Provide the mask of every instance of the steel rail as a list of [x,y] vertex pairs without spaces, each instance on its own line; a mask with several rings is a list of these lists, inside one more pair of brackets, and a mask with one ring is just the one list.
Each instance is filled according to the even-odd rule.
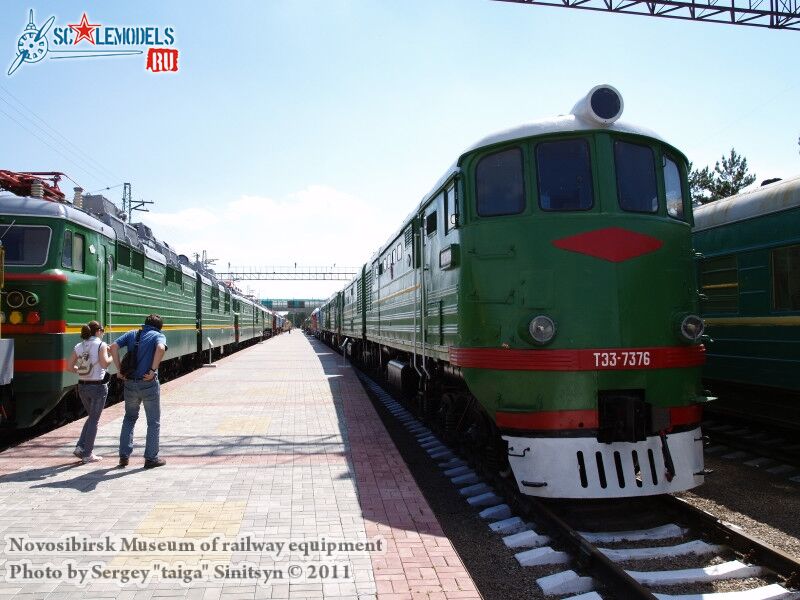
[[[641,584],[616,563],[605,555],[593,544],[541,502],[533,497],[520,495],[512,481],[501,477],[496,473],[490,473],[479,463],[477,468],[486,478],[494,483],[496,488],[515,511],[526,519],[542,524],[546,530],[566,547],[586,572],[596,579],[598,583],[613,592],[616,597],[632,600],[657,600],[656,596],[647,588]],[[386,387],[385,382],[376,380],[356,365],[356,370],[361,378],[371,380],[397,399],[394,390]]]
[[[534,497],[522,496],[507,479],[496,482],[505,498],[522,517],[542,524],[556,539],[564,544],[586,572],[604,586],[614,593],[614,597],[636,600],[655,600],[657,596],[631,576],[619,565],[604,554],[593,544],[587,540],[575,529],[542,502]],[[495,480],[500,479],[494,474]]]
[[681,498],[665,494],[657,499],[680,520],[684,521],[691,526],[707,533],[735,551],[743,555],[747,562],[754,562],[771,570],[781,577],[785,579],[788,587],[800,587],[800,561],[778,549],[773,547],[754,537],[728,526],[714,515],[696,507]]
[[[504,478],[495,472],[489,472],[476,453],[469,453],[469,458],[476,462],[475,470],[480,471],[516,514],[539,525],[568,551],[586,574],[592,576],[599,586],[604,586],[616,597],[638,600],[642,599],[653,600],[658,597],[585,538],[563,518],[539,499],[520,494],[512,478]],[[789,555],[751,536],[725,525],[721,520],[677,497],[667,494],[649,498],[657,508],[661,508],[675,520],[727,547],[742,556],[745,562],[757,564],[768,569],[784,580],[787,587],[794,588],[800,587],[800,561]],[[358,368],[360,377],[372,380],[394,397],[394,390],[388,389],[382,381],[378,382]],[[408,411],[416,412],[412,408],[407,406]]]
[[[746,437],[727,431],[721,431],[711,426],[702,428],[702,435],[714,443],[728,447],[732,450],[742,451],[755,456],[771,459],[779,463],[800,467],[800,452],[788,452],[781,447],[773,447],[761,441]],[[729,423],[740,428],[749,428],[754,434],[760,432],[741,423]],[[773,438],[778,437],[777,433]]]

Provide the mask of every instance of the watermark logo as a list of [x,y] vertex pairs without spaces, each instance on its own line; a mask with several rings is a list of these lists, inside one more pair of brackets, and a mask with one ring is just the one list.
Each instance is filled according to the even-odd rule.
[[47,58],[56,60],[65,59],[79,59],[133,56],[145,54],[143,47],[147,49],[145,69],[152,72],[178,72],[178,49],[173,47],[175,40],[173,27],[145,26],[111,26],[91,23],[85,11],[78,22],[59,27],[55,25],[56,17],[52,16],[39,27],[34,18],[34,12],[31,8],[28,23],[17,41],[16,54],[7,72],[10,77],[24,65],[38,63]]

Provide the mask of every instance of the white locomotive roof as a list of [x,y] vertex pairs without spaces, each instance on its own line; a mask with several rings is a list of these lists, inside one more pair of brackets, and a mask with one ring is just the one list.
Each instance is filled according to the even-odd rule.
[[18,196],[11,193],[0,192],[0,212],[11,216],[42,217],[68,219],[113,239],[117,238],[113,229],[89,215],[67,204],[38,198]]
[[715,201],[694,209],[695,231],[702,231],[716,227],[794,208],[800,207],[800,176],[792,179],[777,182],[729,197]]
[[481,139],[465,150],[462,154],[483,147],[527,137],[547,135],[554,133],[607,130],[651,137],[663,142],[663,138],[651,130],[621,121],[617,121],[610,125],[602,126],[595,122],[570,114],[539,121],[496,132]]
[[198,278],[197,277],[197,274],[194,270],[190,268],[185,265],[181,264],[180,266],[182,273],[194,279]]
[[159,252],[147,246],[143,246],[145,256],[158,263],[162,265],[162,266],[166,266],[167,264],[166,258]]

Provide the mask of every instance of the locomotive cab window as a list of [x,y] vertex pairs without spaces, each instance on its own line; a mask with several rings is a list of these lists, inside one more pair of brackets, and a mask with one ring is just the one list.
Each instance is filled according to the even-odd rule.
[[44,226],[31,226],[14,224],[13,226],[0,226],[0,234],[5,252],[5,261],[7,265],[30,266],[41,266],[46,265],[51,235],[51,228]]
[[667,212],[669,216],[681,220],[685,220],[684,212],[682,187],[680,173],[677,163],[668,156],[664,156],[664,165],[663,169],[666,197]]
[[78,271],[84,271],[85,267],[84,259],[85,237],[81,234],[76,233],[73,237],[72,258],[72,269]]
[[437,213],[438,212],[434,211],[425,217],[425,229],[427,235],[431,235],[436,232],[437,228]]
[[624,210],[632,212],[655,213],[658,209],[658,197],[655,168],[654,151],[648,146],[619,141],[615,141],[614,150],[619,207]]
[[587,140],[581,139],[566,140],[540,143],[536,148],[536,157],[538,181],[539,207],[547,211],[579,211],[592,209],[593,203],[593,188],[589,145]]
[[444,226],[445,234],[457,227],[458,222],[457,211],[457,200],[455,194],[455,185],[453,184],[445,190],[444,203],[444,211],[445,219]]
[[67,229],[64,233],[62,252],[62,267],[72,269],[72,232]]
[[485,156],[478,163],[476,169],[476,183],[477,211],[479,216],[496,216],[518,214],[524,211],[525,205],[522,150],[518,148],[511,148]]
[[83,235],[79,234],[74,234],[69,230],[65,230],[62,252],[62,266],[76,271],[84,271],[84,243],[85,239]]

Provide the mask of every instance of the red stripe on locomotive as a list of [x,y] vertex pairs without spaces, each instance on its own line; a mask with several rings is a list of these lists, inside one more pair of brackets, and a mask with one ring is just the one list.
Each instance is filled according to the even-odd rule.
[[[584,410],[549,411],[535,412],[510,412],[498,411],[494,414],[499,428],[525,430],[560,430],[595,429],[599,427],[599,417],[596,409]],[[702,417],[702,409],[700,405],[691,405],[679,407],[669,407],[671,427],[699,424]]]
[[618,348],[563,350],[529,350],[494,348],[450,348],[449,355],[452,364],[460,367],[499,370],[563,371],[620,370],[683,368],[702,366],[705,361],[705,349],[703,345],[693,346],[637,348]]
[[54,359],[42,360],[23,359],[19,360],[15,360],[14,363],[15,372],[61,372],[66,370],[67,363],[67,359]]

